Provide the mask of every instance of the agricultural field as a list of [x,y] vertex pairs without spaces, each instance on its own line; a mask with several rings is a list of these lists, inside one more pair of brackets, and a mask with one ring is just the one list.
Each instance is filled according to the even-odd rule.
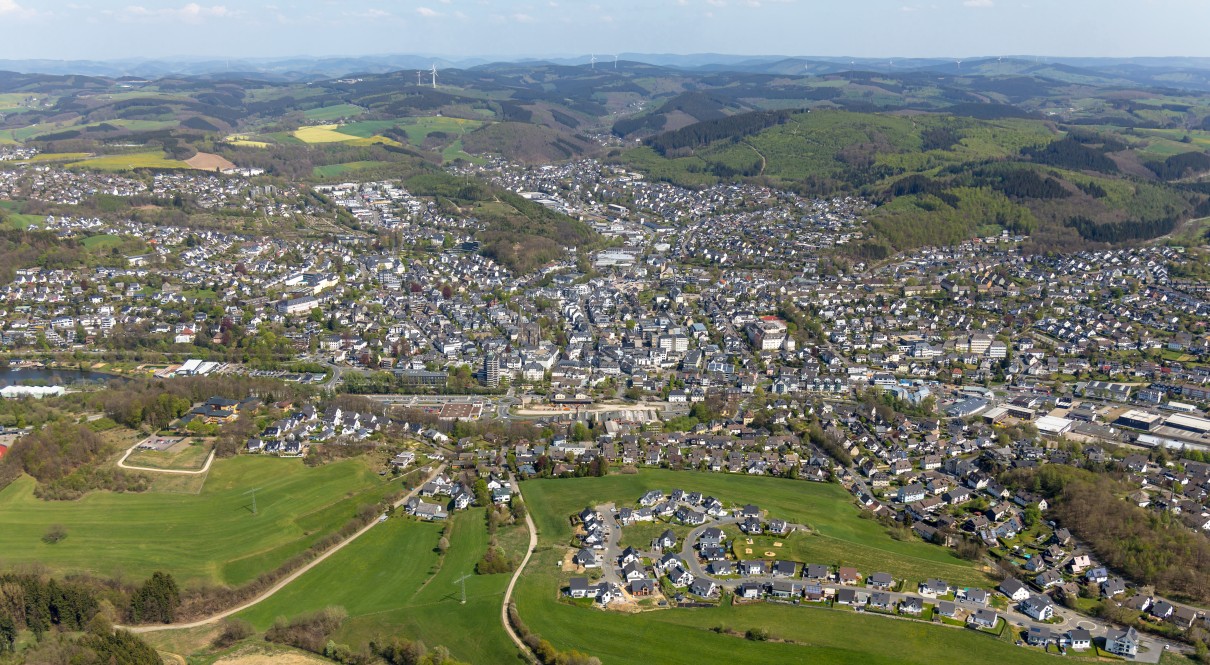
[[69,167],[90,169],[106,171],[124,171],[142,168],[171,169],[190,169],[189,165],[182,161],[170,159],[161,151],[148,151],[135,153],[107,155],[86,159],[68,164]]
[[[444,525],[397,518],[388,520],[340,551],[272,597],[239,615],[259,630],[266,630],[278,616],[292,616],[334,605],[346,608],[350,619],[333,639],[338,643],[357,644],[390,634],[422,640],[429,645],[445,644],[458,659],[479,664],[516,662],[516,649],[507,636],[499,620],[503,592],[512,574],[473,575],[474,566],[489,545],[482,508],[456,514],[451,523],[450,546],[444,557],[435,550]],[[521,526],[501,530],[497,536],[506,544],[513,540],[509,532],[524,532]],[[467,574],[465,605],[461,604],[461,587],[454,582]]]
[[347,173],[382,166],[387,166],[391,164],[390,162],[375,161],[357,161],[347,163],[318,166],[313,168],[313,176],[319,178],[334,178],[339,177]]
[[356,137],[337,130],[342,126],[333,124],[302,127],[292,133],[294,137],[308,144],[340,142],[349,141]]
[[[0,510],[6,515],[4,528],[0,530],[0,550],[7,565],[38,562],[56,573],[87,572],[103,576],[142,575],[157,569],[170,572],[185,584],[240,584],[270,570],[344,524],[362,503],[373,503],[398,488],[395,483],[384,483],[363,460],[349,460],[312,468],[306,467],[298,460],[245,456],[215,461],[199,494],[150,492],[131,494],[95,492],[75,501],[44,501],[33,496],[34,480],[22,477],[0,492]],[[46,545],[41,539],[49,525],[62,525],[69,535],[59,543]],[[257,515],[252,513],[252,488],[256,490]]]
[[307,119],[322,121],[338,120],[342,118],[358,116],[365,112],[364,108],[351,104],[341,104],[338,105],[310,109],[302,113]]
[[[761,604],[623,614],[579,607],[559,601],[558,592],[567,577],[557,569],[571,533],[567,517],[585,506],[611,501],[633,503],[646,489],[685,489],[708,493],[728,502],[754,502],[774,515],[808,525],[816,534],[788,540],[791,551],[814,538],[823,539],[816,549],[803,553],[823,562],[847,561],[851,552],[867,551],[881,570],[897,565],[916,566],[942,576],[968,575],[979,580],[979,573],[969,564],[930,544],[892,540],[877,523],[859,518],[856,507],[840,487],[769,478],[647,470],[637,474],[567,480],[526,481],[521,487],[540,532],[539,548],[517,587],[516,598],[521,617],[533,631],[562,649],[579,649],[610,663],[698,663],[725,652],[729,663],[801,662],[820,663],[931,663],[955,653],[964,653],[964,663],[1046,663],[1045,654],[1017,648],[1010,643],[963,629],[894,620],[823,608]],[[759,626],[768,629],[780,642],[750,642],[734,635]],[[876,629],[880,639],[854,641],[852,636]],[[642,650],[632,648],[637,642],[644,645]]]
[[224,141],[233,145],[251,147],[266,148],[270,146],[270,143],[263,141],[254,140],[245,135],[241,135],[237,134],[226,137]]

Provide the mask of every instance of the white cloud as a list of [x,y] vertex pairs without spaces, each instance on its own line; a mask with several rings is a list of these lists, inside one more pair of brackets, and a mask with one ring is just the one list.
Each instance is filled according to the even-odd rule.
[[135,5],[127,6],[123,12],[124,17],[131,19],[149,20],[153,19],[176,20],[193,23],[209,18],[225,18],[234,16],[239,13],[222,5],[205,6],[192,2],[178,8],[149,9],[143,6]]
[[993,0],[964,0],[963,5],[972,8],[989,8],[995,5]]
[[0,0],[0,17],[27,18],[35,16],[37,11],[23,7],[14,0]]
[[438,12],[428,7],[421,6],[416,9],[416,13],[420,15],[425,17],[432,18],[441,16],[440,12]]
[[521,23],[532,23],[536,20],[532,16],[524,13],[514,13],[511,17],[514,22]]

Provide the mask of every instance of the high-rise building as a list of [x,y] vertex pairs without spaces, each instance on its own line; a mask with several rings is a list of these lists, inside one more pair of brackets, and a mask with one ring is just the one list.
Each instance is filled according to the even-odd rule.
[[486,386],[493,388],[499,386],[500,374],[500,364],[499,359],[495,353],[490,352],[484,357],[483,374],[483,379]]

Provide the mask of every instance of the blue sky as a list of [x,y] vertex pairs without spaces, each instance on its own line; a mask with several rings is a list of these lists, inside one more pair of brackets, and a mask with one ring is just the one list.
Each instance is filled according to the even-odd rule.
[[1210,23],[1210,0],[395,0],[0,0],[0,59],[48,58],[59,59],[194,56],[211,58],[310,55],[360,55],[398,53],[450,56],[533,56],[619,53],[715,53],[903,57],[999,55],[1107,56],[1210,55],[1205,29]]

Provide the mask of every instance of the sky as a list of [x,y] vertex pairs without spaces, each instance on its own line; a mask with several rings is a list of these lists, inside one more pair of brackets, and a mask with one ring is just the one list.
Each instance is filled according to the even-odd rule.
[[744,55],[895,57],[969,57],[986,55],[1099,56],[1210,56],[1205,30],[1210,23],[1210,0],[390,0],[0,0],[0,59],[107,59],[193,57],[214,58],[405,54],[432,56],[508,58],[626,53],[720,53]]

